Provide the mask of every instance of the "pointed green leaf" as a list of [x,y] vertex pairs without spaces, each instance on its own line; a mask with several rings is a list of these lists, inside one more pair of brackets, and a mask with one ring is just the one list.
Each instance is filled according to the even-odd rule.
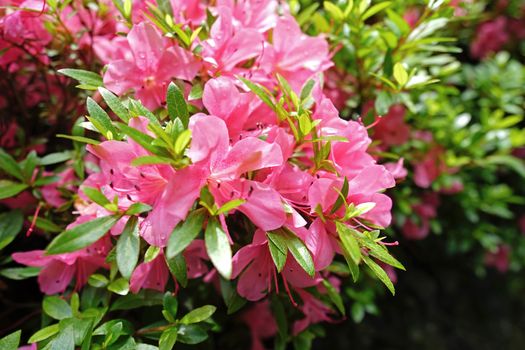
[[162,332],[161,336],[159,340],[159,350],[172,350],[174,346],[176,343],[178,335],[178,329],[175,327],[170,327]]
[[65,75],[78,81],[82,84],[91,86],[97,88],[95,87],[103,86],[103,82],[102,78],[99,74],[92,72],[84,70],[76,69],[61,69],[57,71],[61,74]]
[[175,83],[171,82],[168,87],[167,96],[167,106],[169,115],[171,120],[175,120],[176,118],[180,119],[185,128],[187,128],[189,121],[189,116],[188,107],[184,98],[183,92],[181,90]]
[[47,248],[47,254],[58,254],[72,252],[86,247],[94,243],[104,236],[116,223],[120,218],[120,216],[106,216],[78,225],[68,230],[63,232],[54,238]]
[[183,254],[179,252],[179,254],[175,256],[170,259],[166,256],[165,257],[168,267],[171,273],[175,276],[176,280],[180,283],[183,288],[187,287],[187,283],[188,279],[187,274],[187,268],[186,261]]
[[108,139],[118,138],[119,132],[114,126],[109,116],[92,98],[88,97],[87,100],[87,109],[90,116],[88,120],[92,122],[93,124],[102,135]]
[[232,271],[232,253],[228,237],[217,220],[213,219],[209,219],[205,232],[205,244],[208,255],[219,273],[226,279],[230,279]]
[[191,311],[183,317],[180,321],[181,323],[185,324],[189,324],[201,322],[206,320],[212,316],[215,312],[216,311],[216,307],[212,305],[206,305],[201,307],[200,307]]
[[361,259],[361,251],[359,245],[350,228],[344,224],[340,223],[341,222],[336,222],[336,227],[344,249],[352,259],[357,266]]
[[302,240],[294,234],[288,234],[285,236],[286,240],[286,244],[290,252],[295,259],[308,275],[312,277],[315,275],[315,269],[312,257],[308,249]]
[[20,167],[13,157],[0,148],[0,171],[2,171],[11,176],[17,178],[17,179],[22,181],[24,180],[24,176]]
[[128,220],[116,244],[116,259],[118,268],[123,277],[129,279],[139,259],[140,241],[138,227],[138,218],[135,216],[131,216]]
[[379,279],[379,280],[385,284],[385,285],[394,296],[395,294],[395,289],[392,282],[383,268],[382,268],[375,262],[370,258],[367,256],[363,256],[363,260],[365,263]]
[[3,199],[16,196],[18,194],[28,188],[28,185],[14,182],[13,181],[5,180],[0,180],[0,199]]
[[71,317],[73,316],[72,311],[68,303],[64,300],[56,296],[46,296],[43,301],[42,307],[45,313],[56,320],[60,320]]
[[24,218],[22,213],[19,209],[7,212],[0,214],[0,250],[12,242],[14,239],[22,229],[23,222]]
[[197,236],[200,232],[205,218],[204,210],[196,210],[189,214],[185,221],[179,223],[172,232],[169,238],[167,246],[166,255],[169,259],[171,259],[183,251]]
[[127,124],[129,120],[129,112],[125,106],[122,103],[118,97],[108,90],[102,87],[99,87],[98,90],[102,96],[104,100],[111,110],[122,120]]
[[6,336],[0,339],[0,349],[5,350],[17,350],[20,343],[21,331],[22,330],[19,330]]

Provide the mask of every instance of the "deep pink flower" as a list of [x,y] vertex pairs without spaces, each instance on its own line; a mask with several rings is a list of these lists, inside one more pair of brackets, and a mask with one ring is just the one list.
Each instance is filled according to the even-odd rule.
[[[277,281],[277,272],[268,248],[268,243],[265,232],[261,230],[257,230],[254,235],[253,242],[243,247],[237,252],[233,258],[233,266],[232,279],[239,277],[237,285],[237,290],[240,295],[251,301],[256,301],[261,299],[272,290],[272,280]],[[303,288],[315,285],[319,282],[317,277],[312,278],[301,268],[289,253],[288,258],[282,272],[285,283],[289,283],[298,288]]]
[[222,6],[217,9],[218,17],[211,29],[210,34],[210,38],[202,43],[204,48],[202,54],[211,76],[239,74],[247,69],[237,67],[250,59],[261,56],[265,41],[263,37],[257,30],[249,28],[235,28],[233,22],[232,11],[230,8]]
[[163,292],[169,277],[169,271],[165,261],[163,252],[161,251],[156,258],[149,262],[139,264],[134,270],[130,279],[130,290],[132,293],[136,293],[142,289],[151,289]]
[[482,23],[478,28],[476,32],[476,36],[470,46],[471,55],[475,58],[481,59],[492,53],[500,51],[508,42],[510,38],[507,29],[507,19],[503,15],[493,20]]
[[489,267],[493,267],[497,269],[500,273],[504,273],[508,271],[510,261],[509,260],[511,249],[508,245],[501,245],[493,252],[487,252],[485,256],[485,265]]
[[127,39],[133,55],[133,60],[123,59],[114,61],[110,63],[104,77],[104,83],[109,89],[118,94],[123,94],[132,89],[135,91],[135,97],[141,100],[146,107],[153,109],[159,107],[165,103],[167,86],[173,78],[192,80],[201,66],[194,59],[192,54],[177,46],[173,45],[167,46],[167,42],[150,23],[141,23],[134,26],[129,33]]
[[335,312],[329,307],[309,293],[305,291],[300,289],[296,289],[296,291],[302,299],[303,303],[299,308],[305,317],[301,320],[297,321],[293,324],[293,334],[296,335],[300,333],[306,329],[309,325],[318,323],[323,322],[335,322],[335,320],[329,316]]
[[379,140],[386,146],[402,145],[408,141],[410,133],[410,127],[405,123],[404,118],[407,110],[401,105],[395,105],[390,108],[388,114],[382,117],[379,122],[374,128],[374,133],[373,135],[374,139]]
[[252,341],[251,350],[265,350],[262,340],[273,337],[277,332],[277,325],[270,309],[270,303],[266,300],[255,304],[241,315],[241,318],[246,324],[250,330],[251,338]]
[[154,235],[166,239],[168,234],[178,222],[186,217],[188,211],[198,197],[202,187],[208,184],[211,192],[219,206],[232,199],[241,198],[247,201],[237,209],[245,214],[258,226],[266,230],[271,230],[282,226],[286,219],[280,195],[269,186],[253,181],[240,178],[242,174],[260,169],[278,166],[283,162],[279,145],[271,144],[254,137],[248,137],[237,142],[230,147],[228,131],[225,122],[218,117],[199,114],[192,117],[190,121],[190,129],[193,135],[190,149],[187,153],[194,164],[177,172],[170,180],[166,189],[150,216]]
[[111,242],[107,236],[92,245],[77,252],[54,255],[45,255],[45,251],[39,250],[26,252],[14,253],[12,256],[14,261],[28,266],[43,267],[39,274],[38,279],[39,285],[42,292],[49,295],[64,292],[74,277],[76,281],[75,286],[77,290],[81,287],[86,284],[90,275],[100,268],[109,268],[105,262],[105,258],[111,247]]
[[278,73],[288,80],[294,90],[299,91],[306,81],[317,73],[323,72],[332,66],[330,57],[328,44],[324,38],[320,37],[311,37],[303,33],[295,19],[290,15],[285,15],[278,20],[273,32],[273,45],[266,50],[263,58],[264,64],[270,64],[272,74]]
[[444,149],[440,146],[435,145],[425,154],[423,160],[414,164],[414,181],[416,185],[423,188],[427,188],[431,185],[433,181],[437,179],[440,175],[448,170],[444,160]]

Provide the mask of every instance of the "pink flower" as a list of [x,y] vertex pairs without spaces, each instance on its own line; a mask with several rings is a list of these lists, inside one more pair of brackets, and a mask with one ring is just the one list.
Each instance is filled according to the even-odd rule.
[[111,247],[111,242],[107,236],[92,245],[77,252],[54,255],[45,255],[45,251],[39,250],[26,252],[14,253],[12,256],[14,261],[28,266],[43,267],[39,274],[38,279],[39,285],[42,292],[49,295],[64,292],[74,277],[76,281],[75,289],[78,289],[87,283],[88,277],[100,268],[109,268],[105,262],[105,258]]
[[277,332],[277,326],[271,311],[269,302],[266,300],[255,304],[241,315],[241,318],[246,324],[250,330],[252,342],[251,350],[265,350],[262,340],[273,337]]
[[[16,131],[18,130],[18,126],[16,122],[14,121],[9,121],[11,122],[4,123],[0,123],[0,147],[8,149],[8,148],[12,148],[16,146]],[[0,106],[0,108],[2,107],[4,106]]]
[[374,128],[374,139],[379,140],[386,146],[402,145],[408,141],[410,133],[410,128],[404,121],[404,119],[406,112],[405,108],[401,105],[394,105],[389,110],[388,114],[382,117],[379,122]]
[[286,219],[280,196],[277,192],[270,187],[255,181],[240,179],[242,174],[265,168],[280,166],[283,162],[280,149],[277,144],[271,144],[254,137],[248,137],[237,142],[230,148],[228,131],[223,120],[217,117],[198,114],[192,117],[189,126],[193,136],[191,146],[187,153],[194,164],[176,172],[169,182],[166,190],[150,215],[154,235],[166,239],[168,234],[178,222],[186,217],[188,211],[200,194],[201,188],[207,184],[216,201],[219,206],[232,199],[241,198],[247,201],[237,209],[249,217],[254,224],[266,230],[272,230],[282,226]]
[[415,164],[414,165],[414,181],[416,185],[423,188],[429,188],[433,181],[437,179],[440,175],[448,170],[444,160],[444,149],[440,146],[435,145],[424,156],[423,160]]
[[[233,258],[233,266],[232,279],[239,277],[237,285],[237,290],[240,295],[251,301],[256,301],[261,299],[272,290],[272,278],[276,283],[277,276],[277,272],[268,248],[268,242],[264,230],[257,230],[254,235],[253,242],[243,247],[237,252]],[[282,272],[284,282],[299,288],[304,288],[318,284],[318,278],[312,278],[301,268],[292,256],[288,253],[288,258]]]
[[383,164],[383,165],[392,175],[395,179],[402,179],[406,177],[408,172],[407,173],[407,169],[403,166],[404,160],[405,159],[401,158],[396,162],[391,162]]
[[252,28],[262,33],[274,27],[277,21],[277,11],[278,3],[274,0],[249,0],[245,1],[225,0],[217,0],[217,8],[222,6],[227,7],[231,10],[235,26],[241,28]]
[[294,90],[298,92],[306,81],[317,73],[323,72],[332,66],[330,59],[329,49],[328,44],[324,38],[320,37],[311,37],[303,33],[295,19],[290,15],[285,15],[278,20],[273,32],[273,45],[265,53],[263,60],[271,65],[271,74],[279,73],[288,80]]
[[137,293],[142,289],[151,289],[163,292],[169,277],[169,271],[165,263],[164,255],[161,251],[156,258],[149,262],[139,264],[133,272],[130,281],[130,291],[133,293]]
[[118,94],[124,94],[132,88],[135,92],[135,97],[141,100],[146,107],[153,109],[159,107],[165,103],[167,86],[173,78],[192,80],[199,69],[199,63],[195,62],[192,55],[180,47],[172,45],[166,48],[166,41],[151,24],[141,23],[134,26],[129,33],[127,39],[133,55],[133,60],[123,59],[114,61],[110,63],[104,77],[104,83],[109,89]]
[[495,252],[487,252],[485,256],[485,265],[489,267],[493,267],[497,269],[500,273],[504,273],[508,271],[509,265],[509,258],[511,250],[510,246],[504,245],[500,245]]
[[470,46],[470,50],[472,57],[479,59],[485,58],[487,56],[491,53],[500,51],[508,42],[510,38],[507,29],[507,19],[502,16],[495,18],[494,20],[482,23],[478,28],[476,32],[476,36]]
[[[58,208],[68,201],[64,198],[58,188],[65,188],[69,190],[74,190],[73,183],[75,179],[75,173],[73,167],[69,167],[57,175],[60,179],[58,181],[48,185],[42,187],[41,191],[44,199],[47,203],[56,208]],[[44,174],[47,175],[53,175],[51,174]]]
[[329,316],[335,312],[322,302],[309,293],[305,291],[300,289],[295,290],[302,299],[303,303],[299,308],[305,317],[301,320],[297,321],[293,324],[293,334],[296,335],[300,333],[306,329],[309,325],[318,323],[323,322],[336,322]]
[[416,219],[411,218],[407,218],[402,228],[403,236],[408,239],[415,240],[420,240],[425,238],[429,234],[430,228],[430,219],[437,217],[437,209],[440,203],[438,194],[433,192],[427,192],[422,197],[420,203],[416,204],[412,206]]

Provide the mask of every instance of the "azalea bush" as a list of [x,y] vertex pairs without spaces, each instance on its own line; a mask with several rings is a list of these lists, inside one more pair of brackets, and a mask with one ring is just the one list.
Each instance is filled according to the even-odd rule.
[[522,38],[520,13],[503,7],[469,2],[340,1],[336,2],[192,0],[152,1],[26,1],[0,1],[0,65],[5,94],[0,97],[0,284],[6,306],[2,348],[13,349],[26,343],[31,349],[167,349],[191,346],[202,348],[308,349],[331,323],[361,321],[366,313],[377,314],[376,295],[395,292],[398,270],[404,270],[404,250],[433,232],[446,243],[447,254],[474,254],[473,272],[483,273],[484,266],[520,270],[525,252],[519,222],[525,201],[518,185],[524,179],[523,67],[519,56],[523,48],[512,40]]

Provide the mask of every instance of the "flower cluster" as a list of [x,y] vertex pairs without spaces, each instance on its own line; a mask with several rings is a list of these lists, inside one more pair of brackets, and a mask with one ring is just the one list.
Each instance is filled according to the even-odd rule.
[[[64,35],[74,37],[82,52],[105,65],[101,75],[80,69],[63,69],[58,72],[80,81],[80,88],[99,91],[87,99],[87,120],[81,119],[74,125],[71,139],[79,153],[62,172],[51,173],[37,169],[37,164],[55,164],[38,158],[28,178],[21,177],[20,191],[39,200],[28,232],[53,229],[57,226],[38,215],[41,208],[59,210],[66,204],[73,205],[75,220],[51,241],[47,249],[14,253],[11,258],[20,264],[38,268],[38,281],[42,292],[49,295],[81,290],[88,283],[121,295],[141,295],[147,291],[177,291],[194,280],[220,285],[223,296],[227,287],[239,300],[260,301],[255,308],[268,310],[268,295],[285,294],[300,315],[293,328],[294,336],[304,332],[310,324],[333,320],[345,312],[338,291],[339,280],[350,274],[357,281],[362,262],[394,293],[393,286],[382,266],[403,267],[388,251],[379,230],[390,225],[392,200],[382,192],[395,185],[394,176],[367,151],[372,142],[361,120],[342,120],[332,101],[323,94],[323,73],[334,64],[326,37],[305,35],[287,7],[274,0],[233,2],[220,0],[211,6],[202,1],[173,1],[164,7],[138,2],[98,2],[98,8],[85,8],[76,3],[60,5],[54,2],[26,1],[2,19],[11,66],[22,51],[41,58],[40,63],[49,66],[48,47],[53,39],[46,29],[47,21],[56,20]],[[263,333],[252,328],[253,345],[260,344],[257,338],[275,335],[275,326]],[[259,321],[247,311],[242,318],[251,325]],[[172,315],[160,342],[171,326],[181,329]],[[331,268],[338,260],[347,261],[339,270]],[[11,130],[1,141],[11,145]],[[41,177],[49,178],[41,188],[36,185]],[[77,194],[68,200],[64,189]],[[79,144],[88,143],[85,155]],[[2,159],[17,162],[6,153]],[[99,105],[104,101],[107,111]]]

